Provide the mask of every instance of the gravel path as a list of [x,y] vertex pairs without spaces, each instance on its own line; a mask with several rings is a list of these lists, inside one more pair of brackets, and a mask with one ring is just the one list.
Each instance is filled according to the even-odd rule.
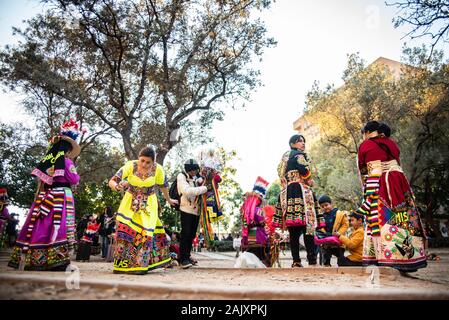
[[[8,253],[3,251],[0,255],[0,276],[23,277],[31,276],[59,280],[59,283],[37,283],[26,281],[0,281],[0,299],[156,299],[167,298],[172,299],[187,298],[181,294],[177,295],[175,290],[170,290],[178,287],[189,288],[198,288],[206,290],[237,290],[241,292],[256,290],[263,291],[294,292],[315,292],[323,289],[327,292],[352,291],[364,293],[374,290],[368,281],[370,274],[359,271],[355,274],[344,272],[337,273],[337,268],[306,268],[292,270],[289,266],[291,262],[289,252],[281,256],[281,264],[284,268],[262,269],[232,269],[235,262],[235,253],[194,253],[194,257],[198,260],[201,267],[195,267],[185,270],[178,267],[155,270],[145,276],[125,275],[117,275],[112,273],[112,264],[104,262],[97,256],[93,256],[88,263],[75,262],[71,263],[79,269],[81,284],[79,290],[69,290],[64,284],[68,276],[63,272],[23,272],[7,267]],[[414,290],[422,292],[441,292],[449,294],[449,250],[441,250],[437,254],[441,256],[441,261],[429,261],[429,266],[425,269],[404,277],[394,273],[380,275],[377,292],[402,292],[406,293]],[[95,285],[86,285],[82,282],[101,281],[108,283],[121,283],[141,285],[165,288],[171,292],[161,296],[160,292],[151,292],[151,290],[119,290],[112,285],[108,288]],[[212,296],[198,293],[187,296],[192,299],[202,299]],[[276,298],[274,292],[272,298]],[[306,253],[301,251],[302,256]]]

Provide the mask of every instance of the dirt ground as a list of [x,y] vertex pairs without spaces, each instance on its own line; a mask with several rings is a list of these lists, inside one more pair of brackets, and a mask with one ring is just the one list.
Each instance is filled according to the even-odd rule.
[[[275,299],[276,293],[316,291],[336,292],[350,290],[361,293],[373,291],[372,287],[368,283],[369,275],[362,272],[354,273],[336,273],[337,268],[308,268],[306,262],[303,269],[290,269],[291,260],[289,252],[281,253],[281,268],[254,270],[233,268],[235,261],[235,252],[220,253],[204,252],[192,254],[199,262],[199,266],[184,270],[178,267],[155,270],[144,276],[112,274],[112,264],[105,262],[98,256],[92,256],[90,262],[72,262],[79,270],[80,288],[76,290],[68,289],[64,281],[69,276],[62,272],[23,272],[7,267],[9,253],[4,251],[0,253],[0,276],[13,276],[17,279],[13,281],[1,280],[0,285],[0,299],[155,299],[169,299],[186,298],[185,294],[177,293],[176,288],[197,288],[198,292],[206,290],[208,294],[188,294],[187,299],[214,297],[213,292],[218,290],[272,292]],[[405,277],[395,273],[380,274],[376,287],[377,292],[385,291],[406,292],[417,290],[423,292],[441,292],[449,294],[449,249],[440,249],[432,251],[441,257],[440,261],[429,261],[428,267]],[[28,276],[54,279],[60,281],[53,283],[43,283],[25,280]],[[115,284],[108,287],[94,284],[85,284],[91,281],[100,281]],[[159,288],[154,290],[133,290],[132,285]],[[116,289],[119,283],[126,283],[126,288]],[[305,252],[301,252],[301,256],[305,257]],[[334,259],[331,265],[337,265]],[[19,281],[22,276],[25,281]]]

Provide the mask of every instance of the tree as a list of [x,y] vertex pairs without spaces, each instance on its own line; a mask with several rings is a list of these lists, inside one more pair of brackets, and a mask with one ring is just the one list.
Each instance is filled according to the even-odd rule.
[[[78,113],[88,115],[98,128],[94,133],[115,132],[122,139],[126,155],[129,159],[136,158],[138,147],[149,142],[159,146],[158,160],[162,163],[167,153],[177,142],[176,133],[179,128],[198,125],[207,129],[215,119],[222,119],[224,111],[220,106],[234,105],[238,98],[248,98],[250,92],[259,85],[258,72],[247,65],[256,57],[261,57],[264,48],[274,45],[273,39],[266,37],[266,30],[260,19],[252,19],[252,13],[257,10],[264,10],[270,6],[270,0],[188,1],[183,0],[139,1],[91,0],[87,1],[67,0],[46,0],[50,7],[46,12],[29,20],[26,30],[13,29],[15,33],[24,39],[15,47],[7,46],[0,54],[0,80],[12,90],[20,90],[29,95],[37,93],[61,100],[57,108],[65,108],[68,113],[76,109]],[[197,120],[191,118],[198,114]]]
[[103,213],[106,207],[111,207],[114,213],[116,212],[119,206],[122,199],[123,195],[110,189],[106,181],[102,183],[84,183],[77,188],[75,194],[74,194],[76,202],[75,203],[75,210],[77,221],[86,214],[95,214],[99,215]]
[[235,180],[235,176],[238,170],[231,165],[232,161],[237,155],[235,150],[228,152],[222,148],[218,148],[218,152],[223,164],[223,170],[221,174],[222,181],[219,185],[219,192],[221,200],[223,214],[225,218],[223,221],[219,222],[223,227],[226,230],[230,231],[230,227],[233,230],[241,225],[240,212],[240,208],[243,202],[243,191],[241,188],[239,183]]
[[[439,67],[435,68],[430,76],[425,77],[428,86],[439,86],[440,98],[425,107],[421,114],[420,125],[410,127],[419,131],[419,138],[415,140],[416,149],[411,180],[418,198],[422,200],[425,216],[431,221],[434,212],[441,206],[449,207],[446,182],[447,172],[446,168],[448,152],[446,147],[448,134],[446,128],[441,126],[441,121],[447,121],[447,111],[449,104],[449,64],[447,63]],[[439,42],[448,43],[449,27],[449,2],[441,1],[409,0],[391,3],[386,5],[396,6],[402,14],[394,19],[395,27],[407,24],[412,25],[412,30],[405,36],[411,36],[412,39],[427,36],[432,38],[431,49],[426,59],[423,55],[427,53],[425,50],[415,49],[415,54],[408,57],[415,57],[416,62],[426,70],[432,64],[432,57],[435,48]],[[422,170],[418,170],[417,159],[424,159]],[[428,92],[420,92],[429,97]],[[415,79],[409,79],[412,84]],[[433,59],[435,62],[440,59]]]
[[[160,204],[160,217],[163,224],[168,226],[168,227],[177,231],[181,231],[181,220],[180,213],[169,205],[168,206],[166,201],[160,192],[157,192],[158,199]],[[178,173],[182,172],[181,164],[174,167],[168,164],[164,166],[165,175],[170,187],[172,183],[176,180]]]
[[21,124],[12,124],[8,125],[0,122],[0,184],[8,189],[8,193],[12,203],[22,208],[28,208],[33,201],[37,188],[36,182],[32,179],[30,174],[32,170],[44,154],[47,146],[38,139],[31,129],[26,127]]
[[430,60],[426,48],[404,48],[403,64],[400,77],[396,76],[387,68],[381,65],[370,65],[366,67],[362,60],[356,55],[349,55],[348,66],[344,73],[345,86],[335,89],[331,86],[321,89],[316,83],[308,95],[307,108],[304,117],[309,123],[318,127],[320,132],[320,144],[316,143],[311,147],[310,153],[318,169],[317,192],[327,193],[336,199],[339,206],[354,208],[361,196],[361,190],[356,171],[356,156],[358,147],[361,142],[360,128],[369,120],[379,120],[387,122],[393,129],[393,137],[399,144],[401,151],[401,163],[417,198],[417,204],[423,210],[425,219],[431,220],[434,214],[441,206],[447,207],[448,201],[446,184],[441,182],[449,173],[448,167],[449,151],[448,147],[449,131],[445,125],[449,119],[449,106],[448,99],[449,85],[446,80],[448,75],[448,64],[443,62],[442,52],[434,51]]
[[395,117],[401,116],[405,111],[402,105],[398,103],[394,98],[397,87],[394,76],[386,66],[381,64],[372,64],[367,67],[365,61],[357,54],[350,54],[348,58],[348,63],[342,78],[345,82],[344,86],[336,89],[329,85],[326,89],[320,89],[317,83],[307,95],[307,106],[305,118],[313,123],[318,122],[324,125],[320,125],[320,133],[327,144],[339,146],[348,155],[356,155],[361,138],[360,129],[367,121],[378,118],[390,119],[393,123]]
[[431,1],[427,0],[406,0],[404,1],[398,1],[390,3],[385,3],[389,6],[393,6],[400,10],[398,12],[399,15],[393,19],[394,25],[396,28],[402,25],[410,24],[413,29],[404,36],[411,36],[412,39],[426,36],[430,36],[432,40],[429,57],[432,55],[435,47],[440,41],[445,42],[449,42],[449,3],[444,0]]
[[277,204],[279,195],[281,191],[281,186],[279,181],[275,181],[274,183],[270,184],[270,185],[267,190],[266,196],[267,202],[270,205],[275,205]]

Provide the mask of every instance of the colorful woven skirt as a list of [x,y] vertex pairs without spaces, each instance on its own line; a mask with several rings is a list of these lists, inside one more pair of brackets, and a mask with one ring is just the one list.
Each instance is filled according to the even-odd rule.
[[224,218],[221,208],[221,204],[219,195],[218,190],[215,184],[216,183],[212,183],[213,190],[207,192],[205,196],[206,198],[206,202],[207,210],[209,214],[208,216],[210,222],[215,222],[223,220]]
[[363,265],[370,265],[389,266],[404,272],[413,271],[427,266],[426,255],[424,245],[424,237],[420,223],[418,213],[412,201],[406,209],[402,208],[390,209],[385,202],[379,199],[377,207],[379,211],[380,229],[380,233],[373,235],[366,227],[363,251]]
[[316,214],[317,204],[316,199],[311,189],[298,182],[290,182],[286,188],[282,190],[279,196],[277,205],[276,206],[276,211],[273,217],[273,226],[280,227],[302,226],[306,225],[308,234],[312,236],[317,225],[317,219]]
[[19,234],[8,265],[14,268],[19,268],[19,265],[23,265],[25,270],[64,270],[70,263],[70,257],[69,250],[73,247],[75,223],[74,222],[74,204],[72,192],[70,188],[61,187],[46,190],[39,193],[35,201],[32,205],[26,220]]
[[120,213],[118,215],[117,229],[114,241],[114,272],[144,273],[150,270],[164,266],[171,261],[169,254],[169,244],[163,227],[160,221],[157,217],[157,212],[152,213],[156,215],[155,225],[141,226],[142,219],[138,219],[138,215],[147,215],[148,213],[141,211],[134,214],[132,219]]

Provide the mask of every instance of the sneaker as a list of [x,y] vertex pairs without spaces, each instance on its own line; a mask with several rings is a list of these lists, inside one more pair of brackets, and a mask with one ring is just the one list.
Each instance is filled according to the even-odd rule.
[[198,264],[198,261],[192,258],[189,258],[190,263],[194,266]]
[[298,268],[302,268],[303,267],[301,263],[302,262],[293,262],[292,266],[290,267],[295,268],[295,267]]
[[181,267],[184,269],[190,268],[192,265],[192,263],[188,260],[186,260],[181,263]]

